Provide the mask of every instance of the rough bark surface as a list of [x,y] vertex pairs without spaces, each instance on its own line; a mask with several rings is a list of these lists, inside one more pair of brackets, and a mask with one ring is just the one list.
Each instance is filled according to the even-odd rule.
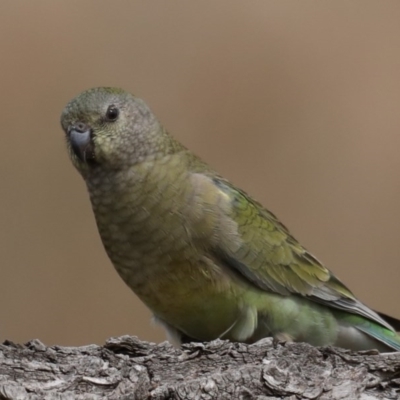
[[307,344],[275,343],[269,339],[250,345],[217,340],[209,343],[196,343],[185,345],[179,350],[166,342],[159,344],[143,342],[135,337],[124,336],[117,338],[112,338],[103,346],[91,345],[77,348],[56,346],[47,347],[38,340],[34,340],[24,345],[17,345],[8,341],[0,345],[0,399],[20,400],[33,399],[97,399],[208,399],[350,399],[400,399],[400,353],[380,354],[374,351],[354,353],[334,348],[315,348]]

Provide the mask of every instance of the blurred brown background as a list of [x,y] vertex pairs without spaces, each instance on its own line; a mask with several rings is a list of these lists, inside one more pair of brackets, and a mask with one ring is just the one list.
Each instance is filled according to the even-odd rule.
[[1,92],[0,171],[0,338],[23,342],[36,337],[48,344],[72,345],[98,343],[113,335],[134,334],[145,340],[163,341],[163,330],[152,326],[149,313],[117,275],[106,256],[99,239],[83,181],[69,163],[58,118],[65,104],[80,91],[95,86],[120,86],[145,99],[171,132],[233,182],[247,190],[281,218],[297,238],[332,270],[369,306],[400,317],[399,294],[400,270],[400,156],[400,2],[357,0],[351,2],[295,0],[257,1],[116,1],[6,1],[0,3]]

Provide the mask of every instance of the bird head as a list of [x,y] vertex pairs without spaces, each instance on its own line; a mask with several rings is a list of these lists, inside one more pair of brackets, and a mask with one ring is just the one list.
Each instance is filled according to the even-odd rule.
[[167,135],[146,104],[138,98],[120,89],[114,88],[100,87],[87,90],[80,94],[68,103],[61,115],[61,124],[66,136],[68,150],[72,161],[76,168],[82,173],[89,171],[99,166],[103,168],[117,169],[130,166],[141,161],[145,158],[153,155],[162,150],[162,136]]

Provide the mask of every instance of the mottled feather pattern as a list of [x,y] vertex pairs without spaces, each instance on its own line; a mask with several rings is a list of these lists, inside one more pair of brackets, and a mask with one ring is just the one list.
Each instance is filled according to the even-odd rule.
[[[109,258],[124,281],[152,311],[175,342],[221,338],[250,343],[267,336],[285,340],[306,341],[314,345],[335,345],[356,349],[400,350],[400,338],[383,318],[356,299],[349,289],[295,239],[277,217],[244,192],[219,175],[177,141],[166,131],[143,101],[120,89],[96,88],[82,93],[70,102],[63,112],[61,119],[71,160],[86,182],[100,235]],[[90,159],[84,156],[90,148]],[[392,317],[390,322],[400,326]]]

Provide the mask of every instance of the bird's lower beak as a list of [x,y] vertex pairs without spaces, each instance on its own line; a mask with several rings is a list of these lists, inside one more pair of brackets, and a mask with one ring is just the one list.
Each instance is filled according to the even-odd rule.
[[80,123],[70,127],[68,130],[68,135],[69,141],[71,145],[72,150],[77,157],[83,162],[88,163],[95,161],[94,147],[93,144],[91,129],[84,124]]

